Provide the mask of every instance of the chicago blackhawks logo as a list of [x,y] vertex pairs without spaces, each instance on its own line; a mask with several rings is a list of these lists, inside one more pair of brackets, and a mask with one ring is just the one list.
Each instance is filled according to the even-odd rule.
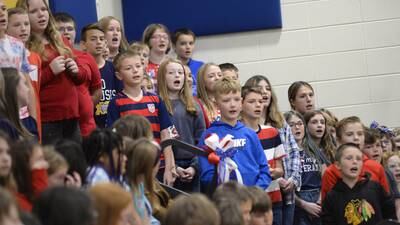
[[370,203],[363,199],[364,200],[355,199],[357,200],[351,200],[347,205],[346,204],[344,217],[346,218],[348,224],[353,225],[358,225],[363,222],[367,222],[375,213],[374,209],[373,208]]

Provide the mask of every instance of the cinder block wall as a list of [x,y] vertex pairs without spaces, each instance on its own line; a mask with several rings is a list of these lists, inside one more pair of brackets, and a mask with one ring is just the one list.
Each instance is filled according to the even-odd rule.
[[[282,0],[283,29],[271,30],[202,37],[198,38],[195,58],[216,63],[229,62],[235,63],[240,69],[240,78],[242,83],[254,74],[264,74],[269,78],[278,96],[280,110],[285,111],[290,109],[287,98],[287,89],[291,82],[298,80],[304,80],[310,82],[315,88],[318,107],[324,107],[332,110],[339,118],[352,115],[358,115],[367,124],[374,120],[392,127],[400,126],[400,0]],[[98,13],[99,17],[107,15],[122,17],[120,1],[112,0],[98,0]]]

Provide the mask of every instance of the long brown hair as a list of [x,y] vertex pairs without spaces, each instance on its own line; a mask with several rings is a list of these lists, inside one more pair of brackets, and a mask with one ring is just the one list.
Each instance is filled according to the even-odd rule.
[[17,86],[21,78],[16,68],[0,68],[0,115],[8,120],[17,130],[22,137],[27,138],[34,136],[25,128],[20,119],[19,115],[19,111],[20,107],[18,101]]
[[150,194],[151,198],[149,199],[150,203],[154,202],[155,195],[154,188],[154,180],[153,171],[159,160],[160,151],[155,143],[147,138],[140,138],[134,141],[131,141],[126,144],[127,160],[126,177],[133,190],[136,192],[140,183],[139,177],[142,176],[144,177],[144,185],[146,189]]
[[255,75],[247,80],[244,86],[257,87],[258,87],[259,82],[263,80],[268,84],[271,89],[271,98],[269,106],[267,106],[265,117],[265,124],[269,123],[274,127],[278,129],[282,128],[284,125],[285,121],[283,116],[281,112],[279,111],[277,98],[274,91],[268,78],[262,75]]
[[189,88],[187,78],[183,64],[179,60],[173,59],[167,59],[167,60],[163,62],[160,66],[158,70],[157,78],[158,88],[158,92],[161,97],[165,103],[167,109],[170,114],[173,115],[173,108],[171,100],[169,98],[166,76],[167,72],[167,66],[171,63],[175,63],[179,64],[182,68],[184,73],[184,83],[182,89],[180,90],[179,97],[181,101],[185,104],[186,110],[189,114],[194,115],[196,115],[197,112],[195,106],[194,100],[192,95],[192,91]]
[[335,151],[336,149],[333,143],[332,136],[331,138],[330,132],[327,125],[327,119],[326,114],[319,110],[312,110],[314,111],[309,111],[304,114],[305,126],[308,126],[308,124],[312,117],[316,115],[321,115],[324,117],[325,123],[325,129],[324,134],[321,140],[320,145],[321,148],[326,157],[331,161],[329,162],[334,162]]
[[[46,37],[53,48],[57,51],[59,55],[66,55],[70,57],[74,57],[72,51],[69,47],[64,44],[62,37],[58,30],[57,31],[55,20],[48,5],[46,1],[43,0],[49,15],[49,19],[48,24],[44,32],[45,37]],[[30,37],[27,43],[27,48],[35,52],[39,53],[42,59],[46,60],[47,56],[45,55],[44,46],[43,42],[34,34],[29,36]],[[29,0],[18,0],[15,6],[25,9],[29,14]]]
[[210,98],[210,97],[206,89],[205,82],[206,73],[208,69],[212,66],[214,66],[218,67],[218,65],[214,63],[204,63],[199,69],[197,73],[197,96],[199,100],[201,100],[202,103],[205,108],[205,109],[210,120],[214,120],[212,119],[217,115],[214,115],[214,111],[216,110],[214,105]]

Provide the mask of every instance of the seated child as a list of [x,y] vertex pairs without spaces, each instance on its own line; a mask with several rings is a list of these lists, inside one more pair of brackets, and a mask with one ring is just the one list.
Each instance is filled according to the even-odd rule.
[[[228,225],[249,225],[250,223],[251,217],[250,213],[252,209],[252,204],[253,199],[251,194],[248,188],[233,181],[230,181],[219,186],[214,193],[212,197],[213,201],[216,205],[221,215],[221,224]],[[225,212],[233,212],[230,214]]]
[[273,219],[272,203],[271,200],[268,195],[266,195],[264,191],[256,187],[248,187],[249,191],[253,198],[253,202],[252,206],[251,215],[250,225],[272,225]]
[[187,196],[183,195],[178,197],[171,206],[168,210],[164,222],[165,225],[177,225],[175,224],[186,225],[202,224],[213,225],[220,225],[220,216],[214,204],[204,196],[200,194],[194,194]]
[[223,64],[219,64],[219,66],[223,74],[223,77],[227,77],[232,79],[235,80],[239,80],[239,71],[237,67],[234,64],[230,63],[221,63]]
[[359,148],[353,144],[344,144],[339,147],[335,156],[336,164],[341,174],[341,178],[327,195],[322,207],[322,221],[324,225],[346,225],[350,224],[355,225],[363,225],[376,224],[384,219],[395,218],[395,209],[393,200],[383,188],[380,184],[369,179],[369,174],[365,173],[361,178],[359,177],[362,171],[363,159],[363,154]]
[[[258,186],[265,190],[271,182],[271,177],[265,155],[262,147],[257,135],[254,131],[238,121],[242,103],[241,92],[241,87],[239,83],[228,78],[224,78],[215,84],[215,92],[216,106],[220,109],[221,119],[212,123],[210,127],[203,134],[199,141],[199,146],[204,147],[210,135],[217,135],[220,140],[231,138],[232,146],[228,151],[232,153],[230,157],[222,156],[220,161],[226,160],[230,161],[230,158],[237,166],[238,169],[224,177],[229,176],[229,180],[237,180],[247,186]],[[207,190],[211,193],[214,185],[213,178],[215,176],[222,178],[222,173],[215,174],[214,165],[210,163],[206,157],[199,157],[199,162],[201,170],[200,178],[202,190]],[[219,182],[226,182],[226,180],[220,180]]]

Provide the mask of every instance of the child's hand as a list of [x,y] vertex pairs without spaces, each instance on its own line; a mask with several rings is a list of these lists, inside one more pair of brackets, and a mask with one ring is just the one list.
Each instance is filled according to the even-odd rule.
[[71,58],[67,58],[65,61],[65,66],[67,70],[70,74],[76,76],[74,75],[78,74],[79,70],[76,62]]
[[283,192],[287,193],[292,191],[294,188],[294,184],[291,179],[287,180],[283,178],[279,180],[279,184]]
[[166,185],[170,186],[174,186],[173,185],[175,181],[176,177],[178,177],[178,175],[175,169],[176,168],[168,169],[166,168],[164,172],[163,181]]
[[55,58],[54,58],[49,65],[54,75],[57,75],[64,71],[65,71],[66,67],[66,61],[64,57],[65,56],[59,56]]
[[301,206],[305,211],[313,217],[315,217],[319,218],[320,216],[321,210],[321,206],[315,203],[303,201]]
[[68,174],[66,175],[65,180],[66,178],[65,183],[65,185],[68,187],[73,187],[80,188],[82,185],[81,177],[80,176],[77,172],[73,172],[73,174],[72,175]]
[[185,169],[181,172],[183,172],[183,176],[180,176],[181,180],[184,182],[191,182],[196,172],[194,168],[193,167],[189,167]]

